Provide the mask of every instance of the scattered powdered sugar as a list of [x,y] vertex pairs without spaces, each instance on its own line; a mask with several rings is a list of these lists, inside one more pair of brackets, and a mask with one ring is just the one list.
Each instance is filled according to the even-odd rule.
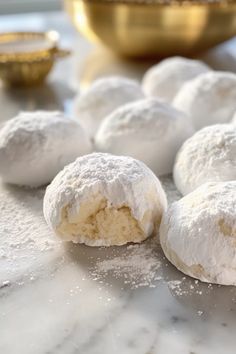
[[42,210],[42,202],[44,193],[44,189],[34,190],[21,189],[16,187],[0,185],[0,213],[1,217],[0,224],[0,233],[1,237],[0,248],[0,282],[6,280],[6,276],[17,274],[22,271],[30,268],[46,259],[51,259],[51,251],[60,248],[60,242],[53,237],[44,220]]
[[49,231],[44,221],[42,213],[42,198],[44,193],[43,189],[37,191],[20,189],[16,187],[9,187],[3,191],[0,189],[0,210],[1,216],[0,231],[2,236],[1,239],[1,247],[0,249],[3,255],[7,256],[8,253],[11,253],[11,250],[24,248],[24,250],[36,248],[42,250],[40,251],[51,249],[53,246],[53,238],[48,237]]
[[[178,297],[181,296],[188,296],[192,294],[201,295],[203,294],[202,290],[199,290],[199,289],[198,285],[197,287],[193,279],[189,278],[188,277],[186,282],[186,277],[183,277],[178,280],[169,280],[168,279],[167,284],[172,294]],[[206,290],[205,292],[207,291],[209,294],[209,290]]]
[[93,276],[95,280],[102,279],[110,275],[116,279],[122,280],[124,284],[130,285],[131,288],[146,287],[156,287],[158,280],[162,279],[160,272],[161,262],[160,247],[156,238],[154,237],[141,244],[129,245],[126,249],[122,249],[122,253],[118,251],[113,256],[106,259],[99,259],[96,264],[92,272]]
[[[42,201],[45,189],[33,190],[22,189],[15,187],[10,187],[4,188],[0,185],[0,209],[1,215],[0,232],[1,236],[0,251],[0,286],[4,287],[8,286],[8,280],[7,276],[34,269],[39,264],[43,264],[51,260],[57,253],[57,249],[63,257],[65,249],[61,247],[61,243],[52,235],[43,218],[42,211]],[[166,284],[173,296],[187,296],[193,294],[201,295],[202,291],[206,294],[216,288],[209,284],[205,289],[199,281],[187,278],[172,267],[163,255],[157,236],[153,236],[140,244],[131,244],[126,247],[90,248],[83,249],[78,248],[79,253],[77,257],[81,258],[81,252],[85,251],[86,262],[89,275],[93,280],[97,281],[99,287],[101,283],[111,286],[118,283],[121,289],[127,287],[135,290],[142,287],[155,288],[162,282]],[[173,201],[178,199],[179,195],[174,186],[170,176],[162,177],[162,182],[168,194],[169,201]],[[74,245],[70,246],[75,250]]]
[[[97,255],[95,265],[90,268],[92,276],[95,281],[104,281],[109,277],[121,280],[123,284],[128,285],[133,289],[141,287],[156,287],[160,281],[164,279],[162,272],[162,268],[170,265],[164,256],[159,243],[158,236],[149,238],[144,242],[140,244],[133,244],[126,247],[118,248],[106,249],[106,254],[102,256]],[[170,175],[159,178],[160,179],[168,197],[169,203],[179,199],[180,195],[174,186],[173,181]],[[176,285],[180,286],[182,281],[182,280],[175,284]],[[103,253],[104,249],[100,249]],[[94,257],[90,258],[94,261]],[[172,286],[175,285],[172,281]]]
[[168,282],[168,284],[169,288],[175,290],[179,288],[180,288],[180,286],[182,282],[183,281],[177,280],[172,280]]

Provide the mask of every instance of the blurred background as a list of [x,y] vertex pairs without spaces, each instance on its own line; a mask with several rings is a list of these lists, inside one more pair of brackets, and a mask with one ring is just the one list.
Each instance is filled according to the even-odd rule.
[[[46,79],[41,85],[30,87],[17,87],[13,85],[9,87],[0,81],[0,106],[4,108],[0,113],[0,121],[11,118],[21,110],[45,109],[52,110],[59,109],[71,113],[72,109],[72,101],[76,94],[85,89],[97,78],[112,75],[123,75],[140,80],[147,69],[164,57],[177,54],[200,58],[215,69],[236,71],[236,40],[234,36],[236,32],[236,0],[220,0],[218,5],[210,5],[204,0],[199,6],[189,0],[189,5],[179,6],[178,0],[171,6],[156,4],[159,0],[151,4],[137,4],[133,7],[128,5],[134,0],[127,0],[125,4],[120,2],[112,4],[106,0],[101,1],[83,0],[0,0],[0,33],[19,31],[40,31],[44,33],[51,30],[58,32],[59,36],[58,47],[71,51],[70,55],[56,62]],[[13,72],[0,63],[0,69],[5,73]],[[0,58],[2,53],[0,44]]]
[[62,8],[62,4],[60,0],[39,0],[41,1],[35,0],[0,0],[0,15],[7,14],[22,13],[40,11],[52,11],[59,10]]

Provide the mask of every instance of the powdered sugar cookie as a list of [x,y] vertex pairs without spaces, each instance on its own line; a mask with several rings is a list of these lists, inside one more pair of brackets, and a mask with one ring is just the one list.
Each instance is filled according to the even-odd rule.
[[205,126],[221,123],[227,123],[231,121],[232,116],[236,109],[236,74],[225,72],[213,72],[213,71],[201,75],[185,84],[175,98],[173,103],[176,108],[186,113],[190,118],[196,129],[200,129]]
[[143,98],[143,94],[140,86],[136,81],[122,77],[108,77],[106,78],[98,79],[91,85],[89,89],[80,95],[75,100],[75,114],[84,128],[91,137],[93,137],[103,119],[118,107],[129,102]]
[[178,269],[184,273],[200,280],[206,282],[228,285],[236,285],[236,181],[229,182],[206,183],[191,193],[180,200],[172,204],[164,215],[162,219],[160,230],[160,235],[161,245],[166,256]]
[[223,181],[236,180],[236,127],[232,124],[219,124],[203,128],[203,129],[197,132],[184,143],[177,155],[173,173],[175,183],[179,191],[184,195],[192,191],[204,183],[213,181],[218,182]]
[[83,154],[91,152],[91,145],[89,140],[82,128],[77,122],[67,118],[61,112],[52,112],[38,111],[36,112],[23,112],[16,117],[4,123],[0,131],[0,174],[4,182],[33,187],[35,187],[49,183],[64,166]]
[[157,177],[141,162],[130,157],[116,156],[108,154],[94,153],[79,158],[59,173],[47,188],[44,200],[44,213],[47,223],[58,236],[66,241],[72,241],[76,243],[84,243],[91,246],[102,246],[121,245],[131,242],[140,242],[158,230],[162,214],[167,204],[165,193]]
[[192,126],[188,118],[182,113],[173,108],[168,104],[153,98],[149,98],[128,104],[120,108],[115,111],[103,121],[95,139],[95,146],[98,151],[108,152],[119,155],[129,155],[142,161],[150,167],[156,175],[161,175],[171,173],[177,151],[185,140],[194,133]]
[[146,73],[143,78],[142,85],[144,91],[147,96],[158,97],[163,99],[166,101],[171,102],[180,89],[183,85],[183,84],[192,79],[203,73],[207,72],[211,69],[207,65],[202,62],[198,60],[193,60],[181,57],[171,57],[160,62],[149,69]]

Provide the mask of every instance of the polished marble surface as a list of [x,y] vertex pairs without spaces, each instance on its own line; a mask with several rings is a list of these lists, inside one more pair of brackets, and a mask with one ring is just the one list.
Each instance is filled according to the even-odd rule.
[[[234,354],[236,350],[236,288],[204,284],[184,276],[166,261],[155,238],[150,239],[140,245],[124,247],[96,248],[61,243],[52,235],[44,221],[42,213],[42,201],[45,189],[29,190],[0,184],[0,353],[9,354],[179,354]],[[69,113],[75,92],[85,87],[97,77],[110,74],[123,73],[131,77],[140,78],[151,62],[133,62],[117,58],[105,50],[95,48],[74,32],[64,15],[52,13],[48,15],[31,15],[0,18],[0,30],[23,29],[40,29],[56,28],[61,32],[63,45],[74,48],[75,54],[58,64],[46,84],[40,88],[8,90],[0,87],[0,120],[9,119],[20,110],[49,109],[63,109]],[[236,71],[236,40],[232,41],[204,55],[204,59],[215,67]],[[163,178],[163,184],[169,195],[170,202],[179,198],[175,190],[171,178]]]

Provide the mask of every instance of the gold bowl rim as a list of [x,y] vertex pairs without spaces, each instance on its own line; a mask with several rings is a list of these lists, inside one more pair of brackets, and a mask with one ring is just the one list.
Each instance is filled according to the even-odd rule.
[[[58,51],[58,45],[59,35],[56,31],[38,32],[29,32],[23,31],[21,32],[4,32],[0,33],[0,63],[21,62],[26,62],[42,60],[47,60],[51,58],[54,54],[54,53]],[[24,40],[31,39],[43,39],[47,40],[48,44],[47,48],[43,47],[36,50],[28,51],[16,51],[8,52],[1,49],[1,44],[10,40],[18,40],[20,39]]]
[[85,3],[85,4],[108,5],[119,5],[140,6],[144,5],[147,6],[159,6],[163,7],[172,6],[180,7],[187,6],[205,6],[218,7],[225,6],[236,5],[236,0],[70,0],[71,2],[75,2],[79,1]]

